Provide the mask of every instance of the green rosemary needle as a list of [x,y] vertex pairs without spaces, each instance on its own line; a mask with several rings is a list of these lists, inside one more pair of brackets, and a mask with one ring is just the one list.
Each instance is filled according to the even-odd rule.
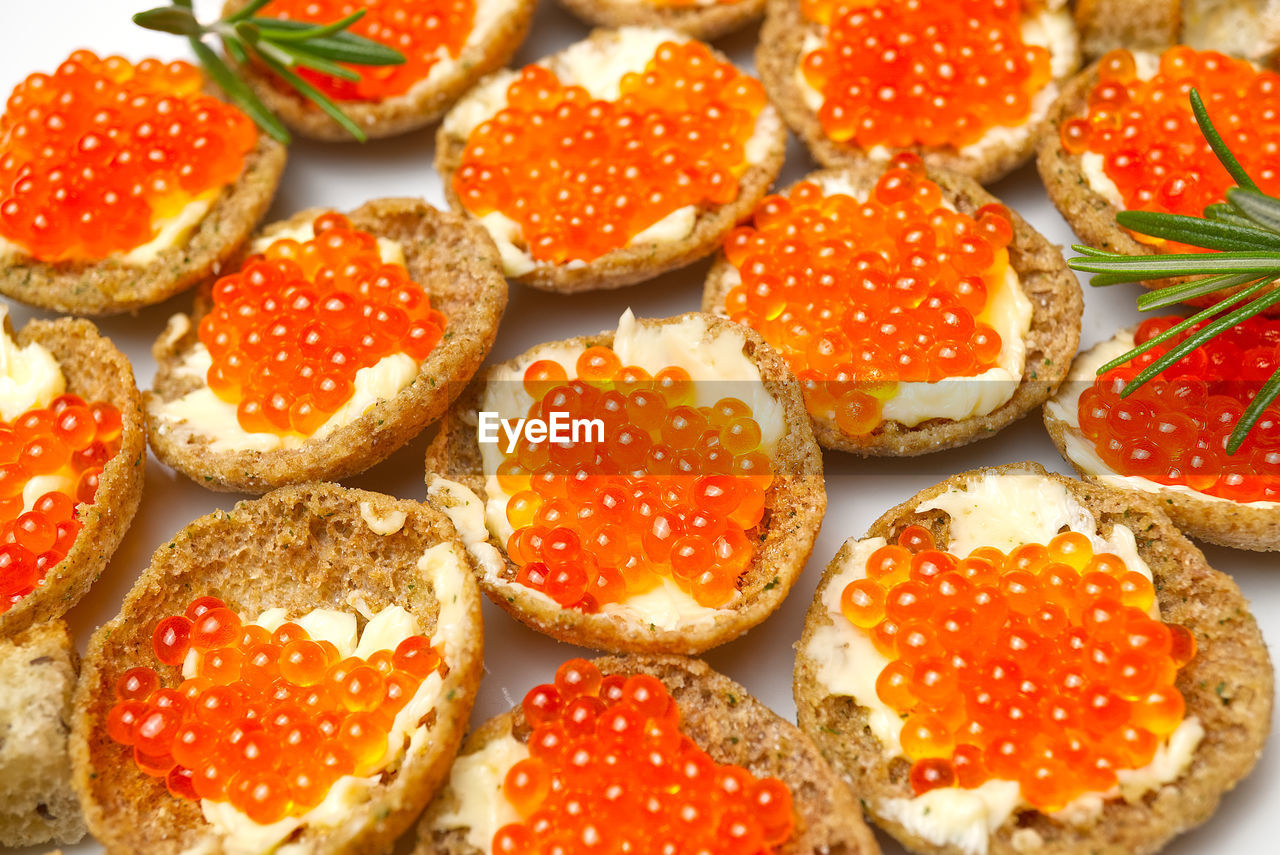
[[[1280,303],[1280,288],[1271,287],[1280,275],[1280,198],[1264,194],[1234,156],[1212,123],[1199,92],[1193,89],[1190,96],[1193,113],[1205,139],[1236,184],[1226,192],[1226,202],[1208,206],[1201,217],[1139,211],[1121,211],[1116,218],[1119,225],[1136,233],[1206,249],[1212,252],[1133,256],[1077,245],[1072,248],[1082,255],[1067,261],[1077,271],[1094,273],[1093,286],[1148,281],[1176,277],[1182,281],[1150,291],[1137,299],[1139,311],[1148,311],[1230,290],[1210,306],[1098,369],[1100,374],[1126,363],[1198,325],[1205,324],[1130,380],[1120,393],[1125,397],[1215,336]],[[1235,454],[1266,408],[1280,396],[1280,369],[1261,388],[1236,424],[1225,448],[1229,454]]]
[[282,122],[265,106],[248,85],[204,40],[210,36],[221,40],[226,51],[241,65],[253,61],[261,63],[306,99],[314,103],[356,139],[363,142],[366,135],[339,107],[295,72],[301,67],[354,82],[361,77],[345,65],[381,66],[405,63],[405,57],[390,47],[350,32],[348,28],[366,14],[362,9],[329,24],[317,24],[255,16],[270,0],[252,0],[239,10],[207,25],[196,20],[190,0],[172,0],[171,4],[135,14],[132,20],[143,28],[185,36],[201,65],[232,101],[244,111],[266,134],[286,145],[291,137]]

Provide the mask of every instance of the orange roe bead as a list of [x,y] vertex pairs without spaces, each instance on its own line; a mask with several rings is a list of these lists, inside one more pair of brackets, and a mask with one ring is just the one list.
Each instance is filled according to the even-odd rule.
[[[596,100],[582,85],[567,85],[543,65],[527,65],[506,89],[506,107],[471,131],[452,182],[460,203],[478,217],[497,211],[515,221],[531,256],[539,261],[561,264],[574,260],[588,261],[625,246],[635,235],[685,206],[717,207],[737,198],[739,178],[750,166],[744,149],[766,100],[760,83],[713,56],[706,44],[688,41],[659,44],[644,71],[624,74],[616,101]],[[569,176],[566,182],[547,181],[551,174]],[[539,133],[518,133],[527,127],[539,127]]]
[[[1195,656],[1194,640],[1183,627],[1165,624],[1146,613],[1154,601],[1150,580],[1112,553],[1094,553],[1093,540],[1077,532],[1062,532],[1047,544],[1022,544],[1007,554],[984,546],[962,558],[938,551],[928,530],[915,525],[900,532],[898,544],[877,548],[866,558],[866,578],[849,583],[840,604],[855,631],[866,632],[878,652],[887,659],[874,686],[878,700],[903,717],[900,739],[903,754],[911,763],[910,782],[916,795],[941,787],[975,788],[994,778],[1018,782],[1023,799],[1042,811],[1057,810],[1085,792],[1104,792],[1114,783],[1116,770],[1139,768],[1149,763],[1159,746],[1183,721],[1186,703],[1174,683],[1179,669]],[[883,613],[875,623],[867,619],[879,597],[883,599]]]
[[379,101],[408,92],[414,85],[427,78],[437,63],[457,59],[473,29],[475,14],[475,0],[365,0],[355,3],[345,0],[273,0],[257,15],[327,25],[359,9],[367,13],[349,28],[350,32],[381,43],[400,52],[406,58],[403,64],[384,66],[346,66],[359,74],[360,80],[352,81],[302,68],[296,71],[332,99],[351,101]]
[[959,148],[978,142],[989,129],[1022,125],[1031,114],[1032,102],[1053,79],[1049,49],[1024,42],[1021,26],[1027,13],[1022,2],[961,3],[950,0],[873,0],[849,3],[844,0],[803,0],[800,8],[806,20],[826,24],[824,43],[801,58],[801,71],[807,84],[822,96],[818,119],[829,139],[866,149],[881,145],[891,147]]
[[257,139],[256,125],[238,108],[203,92],[204,76],[190,63],[146,60],[134,65],[118,57],[103,59],[81,49],[70,56],[53,74],[33,73],[11,91],[0,124],[0,236],[42,262],[93,261],[131,250],[154,239],[156,220],[176,215],[190,200],[236,181]]

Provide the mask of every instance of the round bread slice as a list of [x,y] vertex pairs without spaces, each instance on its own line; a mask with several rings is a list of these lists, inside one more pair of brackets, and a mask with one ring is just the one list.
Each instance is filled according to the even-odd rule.
[[[991,833],[986,851],[992,855],[1033,852],[1043,855],[1130,855],[1155,852],[1171,838],[1207,820],[1222,797],[1253,769],[1269,732],[1273,699],[1273,672],[1267,650],[1244,596],[1230,578],[1210,567],[1202,553],[1180,533],[1157,506],[1141,496],[1054,475],[1033,462],[963,472],[925,490],[887,512],[871,526],[866,537],[894,538],[906,525],[919,524],[931,530],[940,550],[949,543],[949,516],[941,510],[914,512],[924,502],[982,475],[1034,475],[1052,479],[1094,516],[1100,533],[1107,535],[1114,524],[1126,525],[1137,537],[1137,553],[1152,569],[1162,620],[1183,625],[1194,634],[1198,647],[1196,658],[1179,672],[1176,686],[1185,697],[1187,714],[1200,720],[1205,732],[1184,774],[1134,803],[1108,799],[1089,821],[1075,826],[1030,809],[1017,811]],[[864,806],[873,820],[914,852],[959,855],[964,851],[955,845],[939,846],[917,836],[882,812],[883,800],[912,797],[906,758],[890,758],[868,726],[868,709],[851,698],[825,695],[818,678],[818,665],[805,649],[818,628],[832,624],[822,596],[853,547],[850,539],[827,568],[807,617],[796,663],[794,688],[800,727],[813,738],[835,769],[861,794]]]
[[[1061,251],[1045,239],[1018,214],[1011,210],[1014,238],[1008,248],[1012,267],[1018,274],[1021,287],[1032,304],[1031,326],[1025,339],[1026,353],[1021,382],[1009,400],[989,413],[960,420],[931,419],[912,427],[893,421],[883,422],[868,435],[854,436],[842,432],[832,419],[812,417],[814,434],[822,447],[872,456],[910,456],[930,453],[987,438],[1041,405],[1061,385],[1079,343],[1083,302],[1079,282],[1064,262]],[[945,199],[958,211],[971,215],[983,206],[999,202],[972,179],[940,169],[930,169],[929,178],[941,187]],[[805,176],[801,181],[834,182],[852,187],[861,198],[870,194],[887,165],[864,162],[845,167],[818,171]],[[717,255],[704,287],[702,310],[724,316],[726,295],[736,284],[736,271],[721,251]]]
[[[80,601],[105,568],[129,527],[141,500],[146,462],[146,430],[141,397],[128,359],[87,320],[64,318],[52,321],[32,320],[14,338],[20,347],[36,342],[50,352],[61,368],[66,384],[66,392],[84,398],[87,402],[106,401],[118,408],[122,421],[119,451],[104,465],[93,504],[79,504],[76,515],[83,526],[66,556],[47,574],[41,585],[0,617],[0,636],[11,636],[34,624],[45,623],[61,616]],[[5,333],[10,333],[8,315],[4,315]]]
[[1160,50],[1182,42],[1199,49],[1208,49],[1259,60],[1270,56],[1280,44],[1280,3],[1275,0],[1076,0],[1075,15],[1086,56],[1093,58],[1116,48]]
[[1110,468],[1095,452],[1093,442],[1085,437],[1079,427],[1078,404],[1080,394],[1094,383],[1097,368],[1132,348],[1135,326],[1121,331],[1112,339],[1080,353],[1073,364],[1068,380],[1044,406],[1043,415],[1046,427],[1059,452],[1084,480],[1139,494],[1156,503],[1183,532],[1199,540],[1233,548],[1258,551],[1280,551],[1280,502],[1262,502],[1243,503],[1217,497],[1183,486],[1164,485],[1148,479],[1121,475]]
[[[476,0],[475,13],[479,25],[468,38],[458,56],[441,60],[424,79],[418,81],[404,93],[375,101],[335,101],[336,105],[371,139],[389,137],[421,128],[436,121],[483,76],[506,65],[527,36],[537,0]],[[315,105],[292,89],[282,86],[268,70],[253,63],[241,64],[228,55],[229,60],[263,103],[291,130],[307,138],[329,141],[353,141],[350,133]],[[241,10],[250,0],[229,0],[223,6],[224,15]]]
[[[483,506],[487,499],[477,432],[477,413],[485,383],[496,368],[526,365],[537,358],[538,347],[477,377],[446,416],[425,455],[429,495],[458,514],[479,515],[477,523],[458,527],[488,541],[488,545],[501,559],[478,564],[480,586],[493,602],[529,627],[559,640],[610,652],[696,654],[739,637],[778,609],[808,560],[826,505],[821,453],[813,437],[797,381],[784,362],[754,331],[720,318],[706,317],[708,339],[725,330],[737,330],[744,339],[743,351],[759,370],[765,388],[782,406],[786,429],[773,455],[775,476],[766,499],[766,513],[751,562],[739,580],[740,596],[710,623],[667,629],[617,615],[561,608],[546,596],[514,581],[519,568],[505,556],[505,544],[484,529]],[[558,343],[565,346],[611,346],[615,334],[608,332]],[[697,315],[692,313],[668,319],[638,321],[641,326],[673,324]],[[456,483],[475,495],[461,497],[439,478]]]
[[597,26],[616,27],[631,25],[643,25],[669,28],[705,40],[714,39],[743,27],[759,19],[763,14],[766,0],[687,0],[681,3],[657,2],[650,0],[560,0],[562,5],[583,21]]
[[[507,287],[494,246],[485,231],[473,222],[435,209],[419,199],[386,199],[372,200],[347,215],[354,227],[401,244],[410,278],[426,290],[434,307],[448,319],[444,337],[421,364],[416,378],[393,397],[369,407],[359,417],[318,439],[309,439],[297,449],[211,451],[211,437],[199,425],[172,421],[163,415],[162,406],[205,384],[204,378],[184,370],[184,362],[198,342],[198,322],[211,307],[212,278],[200,289],[192,316],[176,315],[153,347],[157,368],[152,390],[145,395],[153,451],[159,459],[209,489],[261,493],[284,484],[348,477],[381,461],[439,418],[478,368],[492,346],[507,299]],[[309,209],[261,230],[264,237],[311,222],[324,209]]]
[[[169,795],[163,780],[146,776],[134,763],[131,750],[112,741],[104,728],[118,678],[131,667],[156,667],[151,638],[157,620],[183,612],[195,596],[216,595],[232,609],[252,619],[271,607],[283,607],[295,618],[316,608],[335,609],[368,617],[393,604],[415,616],[422,634],[434,634],[447,607],[460,628],[458,649],[442,651],[448,668],[435,708],[423,718],[429,735],[371,790],[368,800],[347,806],[340,823],[324,827],[305,825],[289,836],[289,850],[310,855],[359,855],[387,850],[435,795],[461,742],[482,673],[482,631],[479,594],[469,572],[470,558],[447,517],[429,505],[326,483],[285,488],[195,520],[158,549],[124,601],[120,613],[92,635],[76,692],[71,737],[73,780],[91,833],[110,851],[171,855],[192,851],[215,852],[246,851],[229,846],[204,818],[199,803]],[[452,570],[419,560],[429,548],[448,543],[458,563]]]
[[[792,790],[796,827],[791,838],[775,851],[781,855],[878,855],[879,849],[853,795],[822,758],[813,742],[796,728],[763,705],[738,684],[698,660],[675,656],[620,656],[593,660],[603,675],[631,676],[645,673],[661,679],[679,708],[682,731],[718,763],[742,766],[758,777],[778,777]],[[465,828],[444,828],[439,819],[457,807],[459,794],[447,785],[424,814],[414,855],[479,855],[479,850],[468,842]],[[470,735],[460,757],[477,752],[494,740],[509,736],[526,743],[532,732],[519,704],[509,712],[492,718]]]
[[[807,105],[796,75],[803,58],[806,35],[820,33],[821,26],[804,18],[799,0],[768,0],[765,19],[755,56],[757,72],[786,123],[806,145],[819,164],[830,167],[854,164],[871,156],[870,152],[851,144],[838,142],[827,136],[814,109]],[[1029,161],[1034,153],[1045,119],[1034,109],[1027,123],[991,142],[984,142],[978,149],[928,148],[916,146],[910,148],[930,165],[966,175],[983,184],[992,183]],[[1072,74],[1080,65],[1073,30],[1071,44],[1063,46],[1060,79]],[[1062,4],[1050,2],[1046,6],[1056,7]],[[886,150],[885,161],[894,152]]]
[[249,236],[268,209],[285,166],[286,148],[261,132],[256,146],[246,157],[240,177],[223,189],[185,243],[160,250],[154,259],[145,265],[130,265],[115,257],[93,262],[46,262],[19,255],[0,265],[0,293],[27,304],[52,311],[86,315],[112,315],[152,305],[189,288],[218,271]]
[[[692,263],[713,253],[727,233],[757,205],[780,172],[785,154],[786,128],[774,107],[766,103],[757,118],[756,133],[767,139],[767,150],[739,177],[737,198],[727,204],[700,208],[691,231],[678,240],[647,240],[628,244],[586,263],[552,264],[538,261],[526,273],[507,267],[509,279],[543,290],[564,293],[616,288],[638,283]],[[515,77],[510,71],[489,76],[461,99],[442,123],[437,134],[435,165],[442,178],[445,195],[454,211],[472,217],[454,191],[452,178],[460,164],[475,117],[494,115],[505,101],[505,88]],[[629,28],[618,30],[596,29],[585,40],[608,58]],[[554,54],[536,63],[557,70],[560,54]],[[715,58],[728,62],[728,57],[713,49]],[[494,106],[495,95],[502,99]]]

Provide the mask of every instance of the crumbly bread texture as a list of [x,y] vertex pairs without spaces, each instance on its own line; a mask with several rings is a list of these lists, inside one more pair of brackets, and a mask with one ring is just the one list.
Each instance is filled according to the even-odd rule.
[[47,310],[84,315],[113,315],[158,303],[216,273],[247,239],[269,207],[285,166],[285,148],[261,132],[255,149],[247,155],[243,170],[236,182],[223,189],[186,243],[161,250],[153,261],[144,265],[128,265],[116,257],[94,262],[48,263],[20,255],[0,263],[0,294]]
[[[484,39],[465,45],[457,57],[443,60],[434,80],[420,80],[405,93],[376,101],[336,101],[336,105],[371,139],[389,137],[424,127],[436,121],[483,76],[506,65],[527,36],[537,0],[499,0],[505,8],[494,14],[493,23]],[[227,57],[258,97],[291,131],[316,140],[355,142],[349,132],[295,90],[281,86],[269,71],[253,63],[241,64]],[[249,0],[229,0],[223,7],[227,15],[244,7]]]
[[122,426],[119,451],[103,468],[94,503],[80,505],[76,513],[83,526],[70,551],[48,574],[36,590],[0,616],[0,636],[11,636],[34,624],[45,623],[61,616],[79,601],[102,572],[130,526],[141,499],[146,461],[146,429],[140,396],[128,359],[87,320],[65,318],[53,321],[31,320],[15,338],[20,347],[35,342],[46,348],[61,366],[68,393],[79,395],[87,401],[108,401],[120,410]]
[[[210,451],[211,438],[197,424],[174,423],[159,416],[158,406],[200,387],[204,380],[181,370],[185,359],[198,343],[198,322],[211,307],[211,280],[199,292],[191,318],[176,316],[152,348],[157,368],[152,390],[145,395],[153,448],[158,458],[203,486],[216,490],[260,493],[285,484],[346,477],[369,468],[405,444],[444,413],[480,365],[492,345],[507,301],[507,287],[494,245],[482,227],[463,218],[437,210],[418,199],[373,199],[347,215],[353,226],[401,244],[411,279],[428,291],[433,307],[446,314],[445,336],[420,366],[418,376],[394,397],[369,407],[361,416],[319,439],[312,439],[295,449]],[[263,230],[264,235],[310,223],[323,209],[308,209]]]
[[[765,20],[755,54],[757,72],[782,116],[820,164],[830,167],[856,164],[869,158],[867,151],[851,144],[838,142],[827,136],[815,112],[806,104],[795,75],[802,60],[803,45],[806,33],[820,31],[820,24],[805,20],[798,0],[768,0]],[[983,184],[995,182],[1031,159],[1042,130],[1037,126],[1019,137],[1002,140],[1000,144],[985,146],[978,152],[915,146],[909,149],[921,155],[931,167],[947,169],[970,177]]]
[[[1060,126],[1069,119],[1086,114],[1089,94],[1099,80],[1099,65],[1095,63],[1068,82],[1050,111],[1039,144],[1037,167],[1050,199],[1083,242],[1094,248],[1134,256],[1158,254],[1155,247],[1137,240],[1115,220],[1120,208],[1092,187],[1083,168],[1083,155],[1067,153],[1060,140]],[[1191,277],[1178,277],[1141,282],[1144,287],[1155,289],[1187,281]],[[1186,301],[1192,305],[1207,306],[1230,291]],[[1280,307],[1273,306],[1264,313],[1280,316]]]
[[[766,104],[757,119],[757,128],[764,128],[769,137],[768,151],[739,177],[737,197],[729,203],[700,209],[691,233],[678,240],[633,242],[584,264],[561,265],[539,262],[528,272],[510,279],[542,290],[564,293],[616,288],[638,283],[692,263],[713,253],[730,230],[750,213],[767,192],[782,167],[786,143],[786,129],[774,107]],[[454,191],[452,179],[461,162],[467,139],[452,129],[447,118],[437,133],[435,166],[441,176],[445,194],[452,208],[458,213],[470,216]],[[620,38],[617,30],[596,29],[588,37],[588,41],[607,47]],[[471,108],[470,100],[478,97],[474,91],[459,101],[458,110]],[[556,69],[558,55],[552,55],[536,63]],[[712,50],[717,59],[729,61],[722,53]]]
[[[1168,488],[1152,491],[1135,489],[1131,491],[1153,502],[1186,534],[1199,540],[1233,548],[1260,551],[1280,551],[1280,506],[1266,507],[1259,503],[1240,503],[1213,498],[1202,494]],[[1066,442],[1069,434],[1088,444],[1077,424],[1056,417],[1046,403],[1043,413],[1045,425],[1058,451],[1086,482],[1101,483],[1094,473],[1090,472],[1068,454]],[[1092,351],[1084,351],[1078,359],[1086,359]],[[1108,481],[1107,486],[1117,489],[1125,489]],[[1087,381],[1072,379],[1068,385]],[[1059,397],[1067,391],[1064,385]]]
[[78,660],[66,623],[52,620],[31,628],[16,637],[0,639],[0,845],[14,847],[53,842],[74,844],[86,833],[83,817],[71,783],[71,766],[67,748],[72,695],[78,671]]
[[1280,3],[1275,0],[1076,0],[1075,16],[1085,55],[1091,59],[1116,48],[1160,50],[1182,42],[1200,49],[1210,49],[1254,59],[1262,59],[1272,54],[1280,43]]
[[[544,596],[514,581],[519,568],[507,558],[500,574],[481,570],[480,585],[491,600],[521,622],[558,640],[610,652],[695,654],[737,638],[769,616],[783,601],[808,560],[826,505],[821,453],[813,436],[797,382],[783,360],[754,331],[723,319],[707,317],[709,338],[726,329],[739,329],[745,338],[744,353],[758,366],[766,390],[782,404],[787,429],[773,455],[775,478],[766,499],[766,517],[757,531],[756,553],[739,581],[740,596],[711,622],[669,630],[616,615],[561,608]],[[443,421],[426,454],[427,482],[437,475],[464,485],[486,502],[485,482],[477,436],[477,409],[490,372],[478,376]],[[564,342],[583,347],[612,344],[613,332]],[[638,321],[642,326],[677,323],[688,315],[670,319]],[[491,535],[489,541],[506,559],[504,545]],[[528,363],[534,350],[505,365]]]
[[744,27],[762,17],[766,0],[738,0],[728,3],[711,0],[707,2],[690,2],[678,4],[656,3],[649,0],[560,0],[560,4],[584,21],[597,26],[616,27],[631,25],[643,25],[670,28],[701,39],[713,39]]
[[[139,852],[151,855],[173,855],[198,847],[202,855],[217,855],[230,851],[203,818],[199,804],[170,796],[162,782],[139,771],[128,749],[112,741],[105,732],[105,718],[115,701],[114,684],[130,666],[155,666],[151,637],[156,621],[182,611],[195,596],[214,595],[250,619],[273,607],[285,607],[292,618],[321,607],[368,615],[395,604],[415,615],[420,633],[434,634],[441,607],[433,578],[418,562],[425,551],[438,543],[452,543],[464,576],[469,576],[469,556],[447,517],[430,505],[328,484],[312,484],[285,488],[195,520],[158,549],[125,600],[120,613],[91,637],[76,695],[71,741],[74,783],[90,830],[110,853]],[[457,586],[466,616],[465,646],[445,656],[449,669],[434,710],[423,721],[430,728],[423,750],[407,754],[364,803],[351,807],[343,824],[326,828],[303,826],[289,840],[290,850],[309,855],[358,855],[386,851],[435,795],[461,742],[482,672],[482,635],[479,591],[468,577]],[[376,518],[405,514],[405,524],[392,534],[378,535],[363,518],[362,505]]]
[[[777,776],[791,788],[795,810],[795,828],[791,840],[777,849],[778,855],[878,855],[879,848],[851,792],[824,761],[809,738],[755,699],[740,685],[710,668],[703,661],[675,656],[626,656],[595,659],[601,673],[628,676],[643,673],[655,676],[664,683],[681,711],[681,730],[720,764],[740,765],[758,777]],[[466,841],[465,830],[439,828],[438,817],[456,806],[457,795],[447,786],[427,811],[419,827],[420,841],[413,855],[477,855],[478,850]],[[526,743],[532,731],[518,705],[512,711],[489,720],[470,736],[462,753],[474,753],[494,739],[510,735]]]
[[[873,456],[912,456],[941,450],[988,438],[1040,405],[1057,390],[1064,378],[1079,342],[1083,301],[1078,279],[1066,266],[1059,248],[1051,244],[1015,212],[1011,211],[1015,237],[1009,247],[1010,261],[1033,308],[1022,381],[1010,399],[990,413],[961,420],[932,419],[910,428],[898,422],[885,421],[868,435],[854,436],[843,433],[832,419],[812,418],[814,434],[823,447]],[[970,215],[981,207],[998,201],[971,178],[932,168],[928,176],[940,186],[946,199],[959,211]],[[845,167],[818,171],[803,178],[808,181],[836,180],[850,184],[860,194],[869,194],[887,166],[866,161]],[[702,302],[702,311],[724,315],[725,297],[734,285],[733,268],[720,251],[708,275]]]
[[1119,49],[1142,50],[1160,50],[1179,42],[1181,33],[1183,0],[1075,0],[1074,15],[1084,56],[1092,60],[1111,50]]
[[[1145,855],[1161,848],[1169,839],[1205,821],[1214,811],[1221,797],[1249,773],[1257,761],[1270,728],[1274,677],[1267,649],[1244,597],[1231,578],[1209,567],[1202,553],[1187,540],[1155,505],[1142,497],[1051,474],[1033,462],[965,472],[927,489],[880,517],[866,534],[891,539],[912,522],[930,528],[941,550],[948,544],[949,517],[943,511],[913,512],[922,502],[985,473],[1029,473],[1049,477],[1065,486],[1095,517],[1104,536],[1116,524],[1126,525],[1137,537],[1138,552],[1152,570],[1163,620],[1183,625],[1194,633],[1199,648],[1196,658],[1179,673],[1177,685],[1187,701],[1187,715],[1198,717],[1206,732],[1184,775],[1134,804],[1109,800],[1090,825],[1069,825],[1032,810],[1019,811],[990,835],[989,855],[1080,855]],[[821,597],[852,548],[847,542],[827,569],[808,614],[797,656],[794,687],[800,727],[814,738],[824,755],[860,795],[872,819],[914,852],[963,855],[957,846],[938,846],[916,836],[878,812],[881,799],[911,797],[908,760],[888,757],[867,724],[867,710],[850,698],[825,695],[815,662],[804,651],[814,631],[831,621]]]

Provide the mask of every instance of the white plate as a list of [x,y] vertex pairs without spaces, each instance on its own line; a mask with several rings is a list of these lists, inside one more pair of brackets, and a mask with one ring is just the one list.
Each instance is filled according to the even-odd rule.
[[[955,473],[979,466],[1031,460],[1070,475],[1035,413],[991,440],[923,458],[867,460],[835,452],[825,454],[829,508],[809,566],[781,610],[745,637],[708,653],[709,664],[739,681],[780,715],[794,720],[791,684],[793,649],[820,573],[846,537],[860,536],[879,514],[921,489]],[[4,95],[30,71],[52,71],[73,49],[85,47],[130,58],[189,56],[180,38],[143,31],[130,23],[129,15],[155,4],[127,0],[0,0],[0,92]],[[387,195],[419,195],[442,207],[441,181],[433,168],[434,128],[394,139],[364,145],[299,142],[291,146],[288,169],[267,220],[281,219],[306,206],[354,207],[371,198]],[[514,286],[492,358],[509,359],[536,343],[610,329],[628,306],[640,317],[664,317],[699,308],[706,261],[635,288],[562,297]],[[82,647],[94,628],[111,618],[153,550],[189,521],[216,508],[229,508],[240,496],[208,492],[149,457],[146,490],[136,520],[106,572],[69,617]],[[487,670],[473,718],[477,723],[512,706],[531,686],[548,680],[560,662],[582,652],[532,632],[485,602]],[[1275,846],[1275,803],[1280,797],[1280,763],[1272,750],[1208,823],[1167,847],[1167,855],[1185,855],[1205,851],[1264,852]],[[1233,575],[1251,601],[1265,635],[1280,638],[1280,562],[1273,556],[1209,547],[1204,550],[1214,566]],[[189,294],[139,313],[98,322],[132,361],[140,386],[146,388],[155,370],[149,348],[171,314],[190,310]],[[1034,168],[1029,166],[991,189],[1056,244],[1070,245],[1074,236],[1048,200]],[[370,471],[345,483],[406,498],[424,499],[422,462],[425,444],[421,438]],[[1117,327],[1137,321],[1135,286],[1085,290],[1084,345],[1110,337]],[[582,39],[589,29],[548,0],[543,0],[529,39],[515,59],[519,66]],[[744,68],[751,69],[756,30],[751,28],[716,42]],[[816,165],[793,138],[780,184],[791,183]],[[46,315],[14,304],[14,325]],[[70,855],[102,852],[100,845],[90,841],[63,849]],[[206,18],[216,15],[220,3],[196,2],[197,10]],[[904,852],[885,834],[878,835],[886,855]],[[48,846],[19,851],[42,854]]]

